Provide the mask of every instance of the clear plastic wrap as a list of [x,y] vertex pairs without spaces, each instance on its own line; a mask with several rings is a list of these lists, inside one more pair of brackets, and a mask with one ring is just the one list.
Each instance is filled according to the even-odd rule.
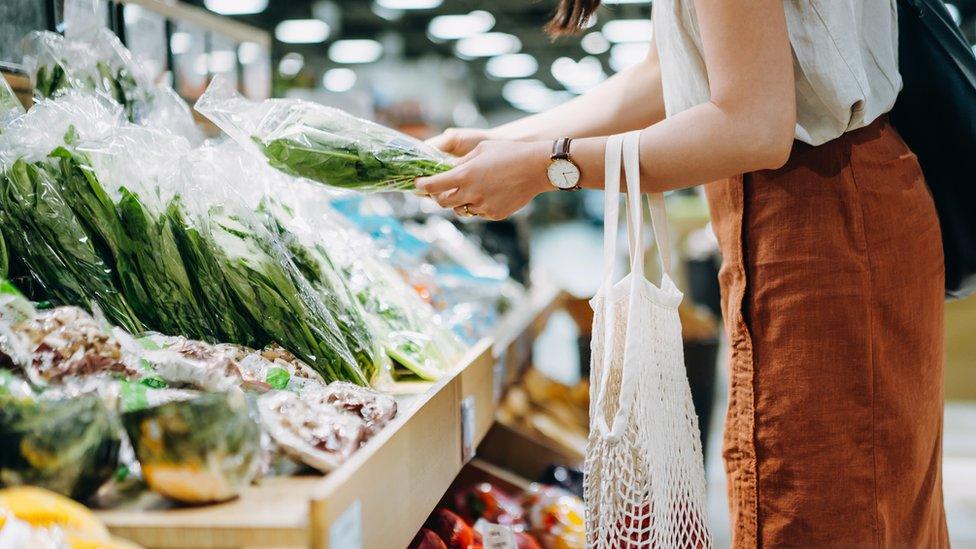
[[250,414],[244,394],[236,391],[192,394],[182,393],[172,400],[156,405],[124,412],[122,421],[132,442],[146,482],[151,489],[169,498],[186,503],[202,503],[222,501],[236,497],[257,474],[260,463],[260,427]]
[[428,380],[437,379],[458,360],[462,349],[460,343],[439,320],[434,312],[380,255],[373,242],[350,224],[330,206],[331,196],[320,187],[292,177],[278,175],[268,184],[279,191],[275,198],[265,197],[262,203],[265,211],[269,212],[298,239],[311,247],[323,250],[345,280],[349,289],[365,310],[372,330],[390,358],[413,374]]
[[262,212],[258,202],[263,194],[262,165],[241,152],[238,147],[229,143],[225,146],[203,147],[189,156],[184,166],[185,195],[195,197],[185,203],[187,236],[184,257],[193,257],[194,269],[207,269],[206,278],[221,288],[244,316],[248,317],[266,343],[277,342],[316,369],[327,380],[349,380],[365,386],[383,373],[385,366],[374,344],[360,309],[342,297],[347,291],[332,272],[330,262],[316,250],[306,247],[271,217]]
[[271,99],[254,103],[241,97],[225,78],[215,77],[194,108],[208,118],[245,148],[257,151],[267,159],[270,165],[286,173],[338,188],[365,191],[412,190],[417,177],[432,175],[451,168],[449,157],[418,140],[392,129],[353,116],[341,110],[298,99]]
[[93,92],[119,105],[129,120],[150,127],[163,128],[196,142],[202,140],[202,134],[196,126],[188,105],[168,86],[155,85],[114,33],[104,26],[105,5],[101,0],[64,0],[64,36],[48,31],[34,31],[23,40],[24,57],[23,64],[30,76],[36,99],[55,98],[70,89]]
[[36,394],[27,384],[7,371],[0,369],[0,486],[34,485],[82,500],[92,496],[101,484],[110,478],[118,461],[118,454],[121,442],[116,418],[103,399],[95,395],[85,395],[68,399],[56,399]]

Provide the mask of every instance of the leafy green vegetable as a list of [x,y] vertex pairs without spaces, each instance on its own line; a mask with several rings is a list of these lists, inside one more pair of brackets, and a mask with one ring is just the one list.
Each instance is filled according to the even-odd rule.
[[260,466],[260,427],[249,412],[243,393],[219,393],[203,393],[187,398],[182,394],[179,398],[159,405],[125,411],[122,419],[142,468],[145,480],[153,490],[175,500],[191,503],[200,503],[225,500],[235,496],[250,483]]
[[134,110],[140,90],[137,82],[125,67],[113,68],[105,60],[100,60],[95,63],[94,71],[86,74],[66,73],[64,60],[51,60],[51,63],[38,65],[34,74],[34,94],[40,98],[54,98],[67,89],[85,89],[95,91],[113,100],[121,106],[129,120],[133,120],[135,115]]
[[3,175],[0,185],[0,226],[13,255],[30,267],[31,276],[38,282],[44,295],[31,295],[36,299],[48,298],[60,303],[88,306],[92,303],[97,303],[111,322],[133,332],[142,331],[143,325],[124,296],[119,292],[117,282],[112,275],[115,271],[113,255],[106,242],[95,234],[90,234],[85,225],[63,196],[58,166],[46,161],[33,163],[18,159]]
[[269,160],[270,165],[286,173],[306,178],[335,187],[359,190],[414,190],[414,180],[419,177],[432,175],[448,170],[451,166],[435,158],[430,158],[414,148],[393,143],[362,143],[334,134],[327,128],[311,128],[296,137],[278,138],[266,142],[257,137],[253,138]]
[[100,398],[94,395],[87,395],[61,400],[47,400],[31,395],[17,394],[8,390],[8,383],[0,383],[0,485],[9,486],[27,484],[39,486],[82,500],[91,496],[103,482],[111,477],[117,464],[120,441],[117,420]]

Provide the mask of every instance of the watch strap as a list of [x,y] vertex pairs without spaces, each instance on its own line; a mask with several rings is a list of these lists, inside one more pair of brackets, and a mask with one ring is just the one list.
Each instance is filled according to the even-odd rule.
[[569,160],[569,151],[571,140],[571,138],[565,137],[554,140],[551,158],[552,160],[561,159]]

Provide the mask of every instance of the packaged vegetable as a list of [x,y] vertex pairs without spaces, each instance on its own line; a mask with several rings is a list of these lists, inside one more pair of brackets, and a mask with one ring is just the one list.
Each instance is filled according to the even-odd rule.
[[583,549],[586,545],[584,516],[585,508],[581,499],[561,489],[549,486],[533,485],[524,497],[523,505],[527,510],[527,515],[532,534],[539,540],[545,549]]
[[22,65],[31,77],[35,99],[56,98],[69,90],[95,94],[118,105],[130,121],[149,127],[155,127],[184,137],[195,143],[202,139],[202,134],[194,122],[188,106],[171,88],[154,84],[151,78],[113,32],[105,26],[106,5],[102,0],[64,0],[63,35],[47,31],[34,31],[23,40],[24,57]]
[[168,498],[185,503],[202,503],[223,501],[236,497],[251,481],[257,473],[260,459],[260,428],[249,412],[243,392],[234,391],[221,393],[192,393],[159,405],[127,411],[123,414],[122,419],[141,466],[144,479],[151,489]]
[[259,103],[249,102],[238,94],[228,80],[216,77],[194,107],[243,146],[261,153],[273,167],[291,175],[307,178],[333,187],[364,191],[413,190],[415,178],[447,171],[451,166],[446,156],[420,141],[394,130],[350,115],[340,110],[297,99],[270,99]]
[[361,387],[351,383],[336,381],[324,387],[310,387],[301,392],[301,399],[311,405],[330,405],[358,416],[364,423],[366,435],[364,442],[381,430],[397,414],[397,404],[395,399],[390,395]]
[[438,534],[426,528],[421,528],[408,547],[408,549],[447,549],[447,546]]
[[368,435],[364,422],[357,416],[320,401],[305,400],[294,393],[283,391],[277,391],[260,396],[258,403],[262,425],[278,446],[294,458],[322,472],[330,472],[335,469],[357,450]]
[[524,525],[523,509],[518,500],[490,483],[484,482],[456,492],[454,500],[455,507],[463,518],[471,524],[482,518],[489,522],[509,526]]
[[8,372],[0,371],[0,486],[31,485],[41,487],[81,500],[89,498],[114,472],[120,446],[119,427],[114,415],[100,397],[91,394],[65,399],[48,399],[30,392]]

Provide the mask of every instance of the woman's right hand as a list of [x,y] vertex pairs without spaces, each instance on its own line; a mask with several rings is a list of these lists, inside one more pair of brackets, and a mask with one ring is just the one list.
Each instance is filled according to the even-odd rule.
[[463,156],[471,152],[480,142],[490,139],[489,131],[484,129],[466,128],[448,128],[442,133],[427,140],[427,143],[444,152],[459,157]]

